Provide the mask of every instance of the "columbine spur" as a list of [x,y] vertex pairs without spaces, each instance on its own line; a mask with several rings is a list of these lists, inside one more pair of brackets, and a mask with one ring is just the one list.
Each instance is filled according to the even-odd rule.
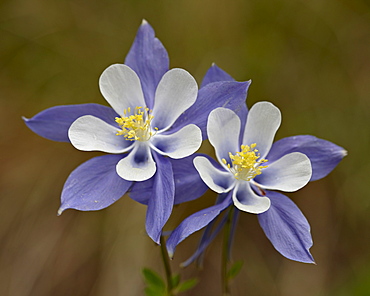
[[[194,164],[202,179],[209,188],[220,194],[215,205],[192,215],[185,219],[171,234],[167,242],[169,254],[173,256],[176,245],[192,233],[214,222],[216,217],[224,210],[232,204],[240,211],[258,214],[259,222],[265,233],[275,247],[281,254],[290,259],[303,262],[314,263],[313,258],[309,251],[312,244],[309,225],[306,219],[296,205],[288,198],[282,194],[271,190],[290,192],[298,190],[304,186],[310,181],[321,178],[330,172],[346,154],[344,149],[329,142],[310,136],[299,136],[282,139],[273,145],[273,139],[281,121],[281,115],[279,109],[269,102],[259,102],[252,107],[246,119],[245,128],[241,123],[240,118],[231,110],[220,108],[214,110],[209,114],[207,129],[209,140],[215,149],[219,164],[209,157],[199,156],[194,159]],[[195,254],[186,264],[193,260],[202,253],[226,220],[222,219],[219,226],[211,234],[211,228],[207,229]]]
[[[222,105],[235,110],[244,103],[250,82],[226,82],[212,83],[198,91],[197,83],[189,73],[182,69],[169,69],[169,58],[166,50],[156,37],[153,28],[144,20],[139,29],[134,42],[125,60],[125,64],[116,64],[109,67],[102,74],[99,81],[101,93],[112,108],[97,104],[87,104],[52,107],[41,112],[30,119],[24,119],[28,127],[36,133],[48,139],[71,143],[76,148],[83,151],[102,151],[110,154],[93,158],[82,164],[70,174],[63,188],[59,213],[70,208],[86,211],[99,210],[107,207],[127,193],[135,200],[147,205],[146,228],[148,234],[155,242],[159,242],[162,229],[170,215],[174,204],[186,201],[185,192],[191,178],[187,176],[186,168],[190,168],[193,159],[191,155],[200,147],[206,127],[206,120],[210,111]],[[198,186],[191,197],[192,200],[204,193],[204,186]],[[181,164],[175,163],[181,159]]]

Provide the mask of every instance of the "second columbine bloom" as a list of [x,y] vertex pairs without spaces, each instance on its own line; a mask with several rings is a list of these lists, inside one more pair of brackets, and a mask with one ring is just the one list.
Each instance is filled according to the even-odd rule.
[[270,200],[264,190],[278,190],[288,192],[296,191],[308,183],[312,174],[310,160],[305,154],[297,152],[290,153],[271,163],[265,158],[270,150],[275,134],[281,123],[281,115],[279,109],[269,102],[261,102],[254,105],[249,112],[245,128],[241,126],[240,118],[230,110],[222,108],[217,108],[210,113],[208,121],[207,130],[210,143],[214,146],[217,159],[221,165],[212,164],[207,157],[198,157],[194,158],[194,164],[204,182],[214,191],[218,193],[224,193],[232,191],[232,199],[235,206],[242,211],[259,214],[268,210],[270,206]]

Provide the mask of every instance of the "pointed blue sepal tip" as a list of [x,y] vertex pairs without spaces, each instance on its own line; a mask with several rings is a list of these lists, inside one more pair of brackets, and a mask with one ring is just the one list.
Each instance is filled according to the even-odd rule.
[[64,212],[65,208],[61,207],[60,207],[57,212],[57,216],[62,216],[60,215]]

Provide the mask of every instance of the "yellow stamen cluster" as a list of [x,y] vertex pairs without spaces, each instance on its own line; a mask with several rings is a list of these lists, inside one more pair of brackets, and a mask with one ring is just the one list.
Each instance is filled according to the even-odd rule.
[[150,125],[153,117],[150,113],[149,108],[135,107],[134,114],[130,115],[131,111],[131,107],[124,110],[124,116],[120,117],[116,117],[115,120],[119,125],[122,129],[115,134],[118,135],[123,135],[126,140],[133,141],[146,141],[150,139],[153,134]]
[[229,169],[233,173],[235,178],[247,181],[249,181],[256,176],[262,174],[261,170],[268,166],[261,166],[261,164],[267,162],[267,159],[256,160],[261,157],[257,149],[255,149],[256,145],[255,143],[249,146],[247,145],[241,145],[241,150],[234,155],[229,151],[229,156],[232,162],[232,166],[230,166],[224,158],[222,161]]

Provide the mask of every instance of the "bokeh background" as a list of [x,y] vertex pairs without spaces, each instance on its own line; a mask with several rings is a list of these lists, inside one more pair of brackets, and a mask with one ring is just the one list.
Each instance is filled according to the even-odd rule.
[[[260,100],[270,100],[282,110],[283,122],[276,138],[301,134],[311,134],[331,141],[346,148],[349,154],[327,178],[312,183],[298,192],[289,195],[299,206],[311,223],[314,242],[312,252],[318,265],[303,264],[287,260],[275,251],[263,233],[254,214],[241,214],[233,250],[233,260],[244,260],[244,267],[232,284],[233,295],[340,295],[370,295],[370,199],[368,187],[370,166],[368,154],[370,150],[370,2],[366,0],[258,0],[168,0],[160,1],[138,0],[1,0],[0,6],[0,295],[18,296],[77,295],[101,296],[110,295],[143,295],[144,283],[140,270],[145,266],[164,274],[160,259],[160,249],[151,242],[144,230],[145,207],[125,196],[109,208],[98,212],[66,211],[60,218],[56,215],[63,183],[74,168],[97,153],[79,152],[67,143],[56,143],[42,138],[28,130],[22,121],[21,116],[31,117],[43,109],[56,105],[93,102],[106,104],[98,90],[98,77],[109,64],[123,62],[143,17],[153,26],[158,37],[168,50],[172,67],[185,68],[193,74],[199,83],[213,61],[239,81],[253,79],[247,100],[248,106]],[[171,267],[185,278],[199,276],[200,284],[186,295],[220,295],[220,270],[221,238],[217,239],[208,252],[203,269],[199,270],[193,265],[185,269],[179,269],[179,263],[187,259],[195,248],[199,233],[179,245]],[[202,199],[177,206],[166,229],[171,229],[190,213],[213,203],[214,195],[208,192]]]

